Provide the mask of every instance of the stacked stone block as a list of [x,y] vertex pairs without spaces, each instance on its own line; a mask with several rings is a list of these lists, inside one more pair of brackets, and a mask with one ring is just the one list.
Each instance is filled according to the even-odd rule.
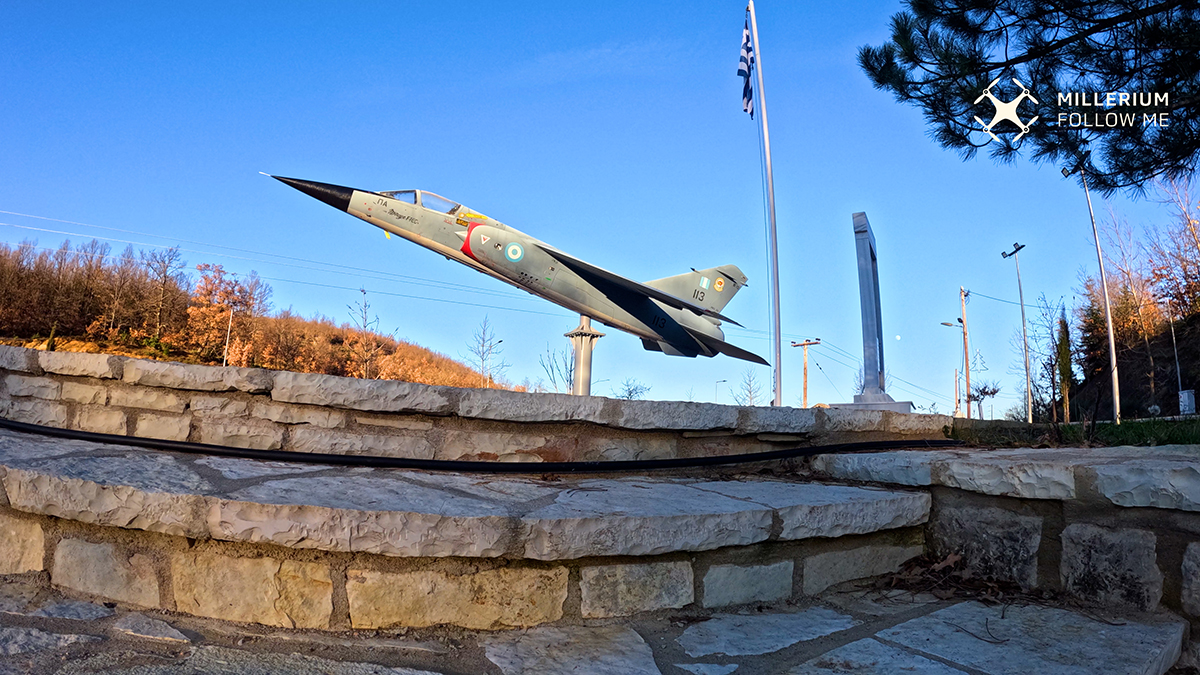
[[752,408],[688,402],[638,401],[437,386],[247,368],[192,365],[97,354],[45,352],[0,345],[0,417],[21,422],[100,433],[258,449],[424,459],[539,462],[653,459],[769,451],[787,445],[884,438],[943,438],[950,420],[946,417],[832,409]]
[[811,463],[817,478],[930,488],[934,500],[928,534],[931,550],[942,559],[955,554],[974,577],[1013,583],[1026,590],[1041,589],[1064,592],[1079,601],[1116,610],[1152,610],[1163,605],[1190,618],[1200,631],[1200,445],[1172,445],[1155,447],[970,449],[818,456]]

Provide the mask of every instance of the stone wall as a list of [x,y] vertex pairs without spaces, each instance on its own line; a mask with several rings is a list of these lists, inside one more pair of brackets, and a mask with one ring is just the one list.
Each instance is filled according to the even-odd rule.
[[0,417],[22,422],[103,433],[259,449],[448,460],[551,461],[637,460],[762,452],[790,446],[887,439],[943,439],[951,417],[843,409],[754,408],[687,402],[640,401],[448,387],[243,368],[191,365],[96,354],[49,352],[0,346]]
[[232,621],[284,627],[337,630],[452,625],[478,629],[498,629],[580,621],[691,607],[704,608],[799,599],[846,580],[894,570],[903,561],[923,552],[923,532],[916,526],[869,534],[730,547],[710,551],[549,561],[464,558],[406,558],[193,539],[157,533],[100,526],[0,507],[0,533],[7,545],[0,547],[0,574],[18,574],[78,596]]
[[1191,619],[1194,635],[1200,635],[1200,446],[1177,446],[990,450],[979,449],[815,456],[810,464],[816,477],[859,483],[928,487],[933,500],[927,532],[930,547],[939,557],[957,553],[974,576],[1015,583],[1023,588],[1062,593],[1077,600],[1115,609],[1150,610],[1162,605]]

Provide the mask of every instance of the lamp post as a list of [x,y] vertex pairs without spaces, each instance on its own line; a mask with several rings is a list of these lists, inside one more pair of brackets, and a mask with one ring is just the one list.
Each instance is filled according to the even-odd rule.
[[227,333],[225,342],[222,366],[226,366],[227,364],[228,349],[230,341],[232,322],[234,311],[231,304],[229,307],[229,316],[227,328]]
[[728,381],[727,379],[717,380],[714,384],[714,403],[719,403],[719,384],[724,383]]
[[1163,298],[1157,298],[1165,301],[1167,310],[1166,312],[1169,322],[1177,376],[1177,391],[1179,392],[1180,406],[1180,415],[1188,414],[1185,410],[1181,370],[1179,360],[1173,321],[1173,309],[1170,298]]
[[1020,274],[1018,252],[1026,246],[1014,242],[1014,251],[1001,253],[1003,258],[1013,257],[1015,261],[1021,307],[1023,344],[1025,365],[1026,385],[1027,423],[1032,423],[1031,377],[1026,322],[1025,306],[1023,299],[1023,292]]
[[1087,184],[1085,164],[1088,158],[1089,151],[1080,161],[1075,170],[1069,170],[1065,167],[1060,170],[1065,178],[1076,172],[1080,174],[1086,197],[1096,246],[1104,303],[1106,326],[1108,336],[1114,423],[1120,425],[1120,399],[1115,342],[1109,296],[1105,271],[1103,263],[1103,256],[1094,217],[1094,213]]
[[955,398],[955,406],[954,417],[958,418],[962,415],[960,406],[959,373],[958,369],[955,369],[954,374]]
[[[962,318],[958,318],[958,323],[940,322],[945,326],[959,328],[963,333],[963,344],[965,384],[966,412],[966,418],[970,419],[971,413],[970,398],[969,361],[969,355],[967,326]],[[957,415],[959,402],[956,394],[956,413]],[[957,371],[955,380],[957,389]]]

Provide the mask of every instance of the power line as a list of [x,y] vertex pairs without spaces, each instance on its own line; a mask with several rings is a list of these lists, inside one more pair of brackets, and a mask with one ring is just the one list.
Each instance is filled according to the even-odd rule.
[[[0,213],[81,226],[91,228],[162,239],[246,253],[338,268],[359,272],[366,272],[408,279],[415,278],[386,271],[372,270],[352,266],[273,253],[257,251],[207,242],[183,239],[177,237],[104,226],[29,214],[0,210]],[[152,244],[141,244],[112,239],[112,241],[165,248],[165,246]],[[1,223],[15,227],[23,227],[29,229],[38,229],[30,227]],[[277,264],[272,261],[254,260],[258,262]],[[90,236],[85,234],[66,233],[75,236]],[[54,233],[65,234],[60,232],[49,230],[42,230]]]
[[[451,290],[460,290],[521,299],[528,299],[520,294],[435,280],[423,277],[417,277],[332,263],[311,260],[199,242],[199,245],[233,250],[245,253],[277,257],[352,271],[359,274],[350,274],[333,270],[228,254],[177,247],[171,247],[160,244],[127,240],[10,223],[0,222],[0,226],[6,226],[21,229],[73,237],[89,238],[161,249],[175,248],[191,253],[283,266],[335,274],[345,274],[379,280],[394,279]],[[88,225],[84,225],[88,227],[96,227],[100,229],[117,229]],[[147,235],[153,237],[166,238],[159,235]]]
[[[391,296],[469,306],[500,310],[561,317],[563,314],[501,306],[422,296],[370,289],[365,289],[371,294]],[[365,290],[361,287],[349,287],[283,278],[261,276],[258,278],[268,281],[306,285],[342,290],[358,291]],[[70,251],[72,255],[116,261],[121,259],[119,255],[103,255],[82,251]],[[24,244],[18,244],[31,248],[53,252],[59,250],[54,248]]]
[[[946,401],[953,401],[952,397],[926,388],[906,380],[892,374],[888,379],[895,381],[899,381],[924,392],[928,396],[933,396],[944,399]],[[918,392],[909,392],[915,394]]]
[[1006,300],[986,295],[973,290],[967,292],[971,295],[977,295],[984,298],[1003,303],[1014,305],[1020,305],[1020,303],[1015,301]]
[[843,394],[841,394],[840,390],[824,370],[818,361],[814,357],[814,363],[838,394],[840,398],[845,398]]
[[[549,316],[562,317],[567,315],[560,313],[546,312],[494,305],[420,296],[377,290],[365,289],[370,293],[381,295],[423,300],[468,306]],[[289,279],[266,277],[259,277],[265,280],[278,282],[299,284],[343,290],[359,291],[363,289]]]

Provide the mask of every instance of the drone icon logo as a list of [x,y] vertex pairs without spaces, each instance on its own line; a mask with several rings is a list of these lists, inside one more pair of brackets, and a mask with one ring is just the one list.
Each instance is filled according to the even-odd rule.
[[1021,88],[1021,92],[1016,98],[1009,102],[1005,102],[998,99],[992,94],[992,89],[1000,79],[999,76],[989,84],[974,102],[975,105],[986,98],[992,103],[995,109],[995,113],[991,121],[985,124],[978,116],[974,116],[975,121],[979,123],[984,131],[994,140],[998,142],[1001,140],[991,131],[999,122],[1008,120],[1022,130],[1013,140],[1015,142],[1020,140],[1025,134],[1029,132],[1033,124],[1038,120],[1039,116],[1034,117],[1026,123],[1021,120],[1017,108],[1026,98],[1036,104],[1040,103],[1031,93],[1027,87],[1015,78],[1011,80]]

